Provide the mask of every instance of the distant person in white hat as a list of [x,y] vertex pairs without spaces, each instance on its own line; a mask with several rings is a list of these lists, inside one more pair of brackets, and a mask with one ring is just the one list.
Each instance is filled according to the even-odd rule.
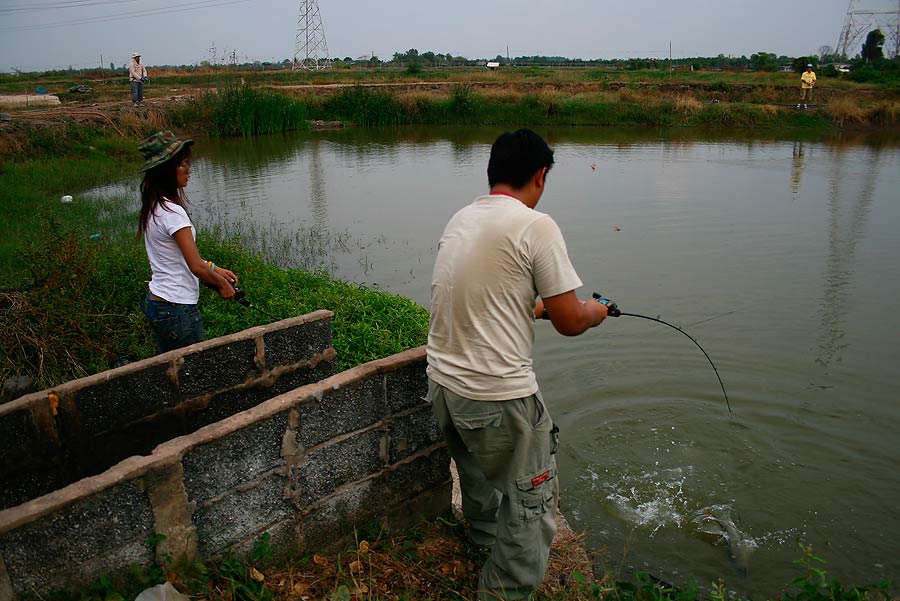
[[[805,72],[801,76],[801,87],[800,98],[804,109],[808,107],[807,103],[812,101],[812,91],[816,81],[816,75],[811,64],[807,64]],[[800,104],[798,104],[796,108],[800,108]]]
[[144,84],[148,79],[146,67],[141,62],[141,55],[135,52],[132,56],[132,60],[129,66],[129,71],[131,90],[131,98],[135,107],[143,104],[144,88]]

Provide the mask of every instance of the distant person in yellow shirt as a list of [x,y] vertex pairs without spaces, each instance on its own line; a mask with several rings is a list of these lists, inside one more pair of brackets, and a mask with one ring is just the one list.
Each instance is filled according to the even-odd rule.
[[[801,93],[800,98],[804,109],[808,108],[808,102],[811,102],[812,98],[812,91],[816,81],[816,75],[811,64],[807,64],[806,71],[801,76]],[[801,104],[797,104],[797,108],[800,108]]]

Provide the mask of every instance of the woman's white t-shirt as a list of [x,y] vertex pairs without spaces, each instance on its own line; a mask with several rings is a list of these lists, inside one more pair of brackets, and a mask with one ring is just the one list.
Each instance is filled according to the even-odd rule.
[[182,252],[174,238],[176,232],[186,227],[190,228],[192,239],[196,238],[195,230],[184,208],[176,203],[164,199],[150,216],[144,236],[145,249],[151,266],[152,276],[149,286],[150,292],[170,302],[180,304],[197,304],[199,297],[199,280],[190,270]]

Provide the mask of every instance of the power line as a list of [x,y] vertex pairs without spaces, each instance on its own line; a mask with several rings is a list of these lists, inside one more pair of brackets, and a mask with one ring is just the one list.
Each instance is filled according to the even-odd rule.
[[112,15],[32,25],[6,27],[0,28],[0,32],[21,32],[63,27],[86,24],[127,20],[142,17],[176,13],[247,2],[252,0],[204,0],[199,2],[185,3],[152,9],[145,9]]
[[54,2],[47,4],[41,4],[37,3],[25,5],[15,5],[0,8],[0,13],[27,12],[73,8],[77,8],[100,5],[132,3],[139,0],[70,0],[66,2]]

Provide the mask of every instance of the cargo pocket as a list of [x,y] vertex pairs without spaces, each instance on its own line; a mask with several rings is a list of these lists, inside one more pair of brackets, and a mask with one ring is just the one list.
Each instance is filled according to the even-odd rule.
[[502,425],[502,411],[498,409],[487,413],[469,414],[458,414],[453,416],[453,421],[463,441],[471,453],[478,455],[486,455],[501,452],[507,452],[513,448],[511,436]]
[[531,476],[527,476],[516,480],[520,520],[526,522],[541,518],[548,511],[553,509],[556,471],[556,467],[549,467]]

